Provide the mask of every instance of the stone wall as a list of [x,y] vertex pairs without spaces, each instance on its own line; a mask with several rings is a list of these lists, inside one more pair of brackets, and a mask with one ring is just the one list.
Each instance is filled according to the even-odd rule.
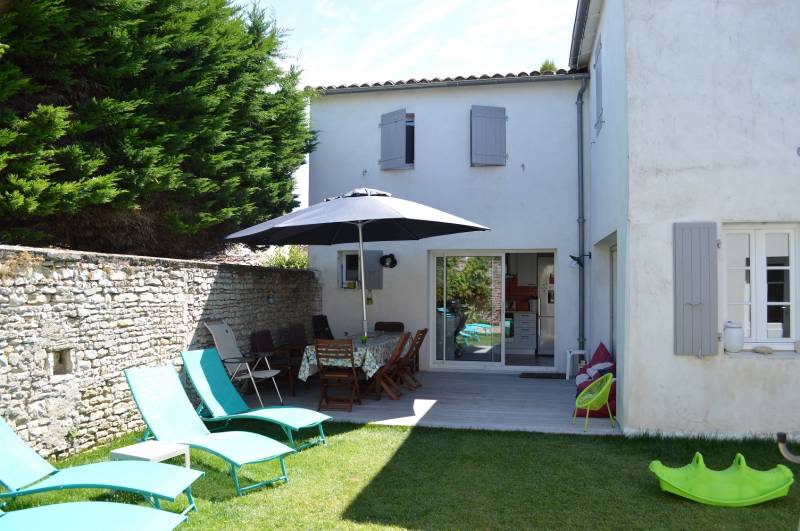
[[310,338],[310,316],[320,310],[320,289],[312,272],[203,262],[5,246],[0,246],[0,414],[20,436],[29,441],[43,455],[65,455],[99,444],[142,426],[123,376],[124,368],[143,365],[180,364],[180,350],[214,345],[201,320],[220,317],[230,324],[242,348],[247,348],[251,330],[269,328],[275,333],[291,323],[303,323]]

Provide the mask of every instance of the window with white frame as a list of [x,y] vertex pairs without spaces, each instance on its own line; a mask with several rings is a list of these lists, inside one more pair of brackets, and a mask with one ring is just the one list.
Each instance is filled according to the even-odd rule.
[[357,252],[353,251],[343,251],[339,253],[339,286],[343,288],[355,289],[355,288],[359,287],[359,256]]
[[755,226],[733,225],[723,227],[723,246],[725,261],[724,287],[725,305],[725,319],[741,324],[746,343],[768,344],[778,350],[794,350],[794,342],[798,336],[797,332],[798,320],[795,305],[797,298],[797,243],[798,231],[796,225],[763,224]]

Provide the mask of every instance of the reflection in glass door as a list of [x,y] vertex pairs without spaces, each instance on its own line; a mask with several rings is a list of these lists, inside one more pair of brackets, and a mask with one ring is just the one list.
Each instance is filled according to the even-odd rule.
[[501,256],[458,255],[436,257],[435,311],[436,315],[436,360],[455,363],[464,362],[501,362],[503,306],[503,276]]

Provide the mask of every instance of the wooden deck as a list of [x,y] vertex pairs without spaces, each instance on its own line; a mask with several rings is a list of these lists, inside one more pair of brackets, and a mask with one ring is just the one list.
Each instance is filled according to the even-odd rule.
[[[352,412],[324,411],[338,421],[392,425],[440,427],[449,428],[584,434],[581,421],[574,427],[571,422],[575,391],[574,382],[557,379],[537,379],[521,378],[515,374],[490,374],[423,372],[418,377],[424,386],[414,391],[405,390],[400,400],[392,401],[385,396],[379,401],[369,398],[362,399],[362,405],[354,407]],[[301,382],[296,387],[297,397],[289,394],[285,380],[278,380],[286,404],[316,409],[319,392],[318,384],[313,381],[309,390]],[[619,427],[612,429],[607,418],[589,420],[588,434],[620,434]],[[265,405],[278,403],[272,386],[265,383],[260,386]],[[254,394],[247,397],[250,406],[259,406]]]

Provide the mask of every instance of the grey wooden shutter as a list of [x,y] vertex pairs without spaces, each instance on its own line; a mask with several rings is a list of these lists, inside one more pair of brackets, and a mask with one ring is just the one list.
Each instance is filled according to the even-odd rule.
[[499,107],[480,106],[474,105],[471,109],[470,121],[471,131],[471,166],[477,166],[498,165],[502,166],[506,165],[506,115],[505,108]]
[[380,125],[381,136],[380,169],[385,170],[403,168],[407,167],[406,161],[406,136],[405,127],[406,111],[404,108],[382,115]]
[[603,124],[603,83],[602,60],[602,42],[600,42],[595,53],[596,58],[594,66],[595,73],[592,77],[592,81],[595,85],[595,129],[599,132]]
[[364,264],[365,286],[366,289],[382,289],[382,284],[383,268],[380,263],[380,259],[383,254],[383,251],[370,250],[364,250]]
[[712,222],[699,222],[695,223],[674,223],[674,262],[674,353],[682,355],[714,355],[718,353],[717,280],[717,249],[716,224]]

